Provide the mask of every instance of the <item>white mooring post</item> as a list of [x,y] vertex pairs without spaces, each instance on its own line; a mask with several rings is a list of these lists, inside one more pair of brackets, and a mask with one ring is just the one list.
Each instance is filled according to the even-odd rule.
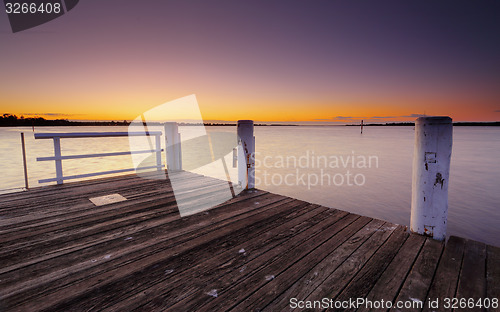
[[239,120],[237,125],[238,147],[238,181],[240,186],[244,189],[251,189],[255,188],[255,148],[254,125],[253,120]]
[[172,172],[177,171],[181,171],[182,167],[181,144],[180,135],[178,131],[178,124],[175,122],[166,122],[164,125],[165,135],[166,157],[167,170]]
[[413,164],[412,189],[411,216],[410,227],[412,232],[432,237],[438,240],[444,240],[446,236],[448,204],[448,193],[449,175],[452,145],[452,135],[453,131],[452,120],[450,117],[419,117],[415,123],[415,146]]

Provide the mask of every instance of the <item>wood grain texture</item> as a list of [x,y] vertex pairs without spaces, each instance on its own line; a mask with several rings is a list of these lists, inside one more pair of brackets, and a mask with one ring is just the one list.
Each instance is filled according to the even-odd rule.
[[440,306],[439,311],[452,311],[452,308],[445,308],[444,303],[444,298],[451,298],[455,297],[459,274],[462,263],[463,254],[465,245],[465,239],[454,236],[452,236],[445,247],[428,294],[423,311],[429,312],[437,310],[429,305],[429,300],[434,301],[437,299],[437,302]]
[[[498,298],[500,302],[500,248],[492,246],[487,246],[487,270],[486,274],[487,282],[487,298]],[[496,312],[500,312],[500,303],[496,308],[490,307],[488,311]]]
[[[186,172],[176,172],[175,196],[169,179],[159,179],[155,172],[145,179],[130,175],[43,187],[20,193],[0,195],[0,311],[88,311],[93,310],[116,311],[227,311],[286,311],[291,310],[290,299],[304,300],[366,298],[370,300],[398,300],[453,297],[499,297],[500,248],[451,236],[443,252],[443,244],[421,236],[407,233],[405,227],[259,190],[246,191],[212,209],[181,218],[175,201],[180,198],[195,209],[201,202],[210,201],[227,190],[227,182]],[[115,193],[122,195],[128,200],[96,207],[88,198]]]
[[[372,301],[378,301],[382,300],[386,301],[395,302],[394,301],[418,255],[425,241],[425,237],[418,235],[410,235],[394,258],[377,281],[374,286],[366,297],[367,300]],[[370,306],[366,306],[357,310],[358,311],[371,311]]]
[[[456,296],[459,300],[463,298],[466,300],[473,299],[475,301],[486,297],[486,244],[474,241],[467,240],[466,241],[464,253],[460,275],[458,283]],[[474,306],[474,307],[459,308],[454,311],[485,311],[484,307]]]
[[[403,311],[421,311],[426,300],[427,294],[433,279],[444,245],[442,242],[427,238],[417,258],[404,282],[404,283],[396,299],[398,301],[412,303],[412,307],[405,307]],[[395,307],[390,310],[393,311],[403,310]]]

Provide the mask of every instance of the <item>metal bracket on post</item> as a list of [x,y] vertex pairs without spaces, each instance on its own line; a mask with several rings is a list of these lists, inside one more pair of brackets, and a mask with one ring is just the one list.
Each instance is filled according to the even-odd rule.
[[165,122],[164,127],[165,134],[166,158],[167,170],[172,171],[182,171],[182,163],[181,144],[180,135],[178,131],[178,124],[175,122]]
[[411,218],[410,224],[411,231],[424,235],[432,237],[438,240],[444,240],[446,236],[448,205],[448,194],[449,174],[452,146],[452,135],[453,131],[452,120],[450,117],[419,117],[415,123],[415,147],[414,151],[412,185]]

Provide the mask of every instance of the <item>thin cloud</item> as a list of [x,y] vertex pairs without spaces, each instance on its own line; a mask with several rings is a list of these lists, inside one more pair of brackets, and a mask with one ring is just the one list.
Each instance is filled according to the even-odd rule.
[[496,110],[493,112],[500,112],[500,110]]
[[71,116],[70,114],[54,113],[47,113],[43,115],[50,116]]
[[428,115],[422,114],[409,114],[411,115],[407,115],[399,116],[400,117],[405,117],[409,118],[418,117],[423,117]]
[[344,116],[338,116],[331,118],[334,120],[348,120],[360,118],[364,118],[365,117],[360,117]]
[[[74,114],[56,113],[21,113],[21,115],[34,116],[45,116],[56,117],[60,117],[75,116]],[[77,114],[80,115],[82,114]]]
[[373,116],[369,118],[378,119],[385,119],[392,118],[396,118],[396,116]]

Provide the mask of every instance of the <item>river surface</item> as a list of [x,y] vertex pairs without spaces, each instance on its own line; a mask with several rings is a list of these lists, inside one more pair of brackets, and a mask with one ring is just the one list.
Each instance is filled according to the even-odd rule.
[[[412,164],[414,141],[414,127],[366,127],[361,135],[358,127],[330,126],[262,126],[255,127],[256,147],[256,180],[258,188],[311,202],[409,226],[410,214]],[[448,234],[460,236],[500,246],[500,127],[454,127],[453,146],[449,186],[449,201]],[[0,192],[20,191],[24,183],[20,133],[25,132],[29,181],[30,188],[52,183],[39,184],[37,180],[55,177],[54,161],[36,161],[36,157],[53,156],[53,140],[35,140],[31,128],[16,127],[12,128],[0,128],[0,161],[3,170],[0,179]],[[62,155],[72,155],[127,151],[130,147],[128,138],[95,138],[61,139]],[[131,155],[122,156],[67,160],[63,161],[64,176],[135,167]],[[110,132],[127,131],[127,127],[39,127],[35,132]],[[208,132],[235,133],[236,127],[206,127]],[[225,159],[232,177],[236,176],[237,169],[232,168],[231,153]],[[189,163],[190,151],[183,151],[183,157]],[[181,127],[181,133],[193,131],[188,127]]]

